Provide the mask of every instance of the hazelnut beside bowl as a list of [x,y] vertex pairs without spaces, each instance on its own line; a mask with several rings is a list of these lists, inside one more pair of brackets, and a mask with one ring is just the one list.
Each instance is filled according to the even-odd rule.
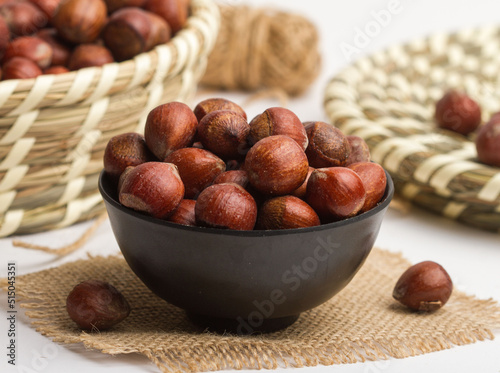
[[151,217],[123,206],[118,201],[116,182],[110,175],[103,171],[99,179],[99,189],[102,194],[116,240],[128,264],[135,273],[154,293],[170,303],[184,309],[193,320],[204,327],[217,331],[230,331],[241,334],[277,330],[291,325],[298,317],[300,313],[322,304],[344,288],[359,270],[372,248],[376,238],[386,210],[393,196],[394,188],[391,178],[387,174],[387,186],[382,201],[370,211],[345,220],[312,227],[281,230],[264,230],[242,231],[182,225]]

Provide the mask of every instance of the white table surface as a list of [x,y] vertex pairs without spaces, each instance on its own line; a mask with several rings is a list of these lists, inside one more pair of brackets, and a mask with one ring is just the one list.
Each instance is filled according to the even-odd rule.
[[[500,235],[469,228],[413,207],[408,215],[392,210],[387,213],[375,246],[404,254],[410,261],[434,260],[443,265],[449,272],[456,288],[481,298],[493,298],[500,301]],[[306,94],[290,101],[289,106],[303,120],[327,120],[322,105],[323,91],[328,79],[349,63],[339,47],[344,43],[353,45],[356,28],[364,29],[373,18],[372,12],[388,8],[393,1],[360,0],[356,1],[296,0],[281,1],[247,0],[246,4],[271,7],[300,12],[316,23],[321,35],[323,62],[320,76]],[[81,345],[61,346],[35,332],[26,316],[18,315],[17,367],[7,365],[6,351],[7,339],[7,296],[2,292],[0,296],[0,372],[67,372],[70,368],[73,373],[102,372],[158,372],[157,368],[147,359],[138,355],[118,356],[114,357],[85,349]],[[422,0],[418,1],[400,0],[401,11],[392,18],[359,54],[364,55],[388,46],[439,31],[449,31],[466,27],[493,24],[499,21],[500,5],[497,0]],[[497,340],[481,342],[412,358],[327,367],[301,368],[301,372],[412,372],[500,372],[500,331],[495,331]],[[13,247],[10,238],[0,239],[0,277],[5,277],[9,260],[17,262],[17,275],[41,270],[83,257],[88,253],[104,255],[119,252],[107,220],[83,248],[64,258]],[[56,231],[22,237],[25,241],[57,247],[71,242],[89,227],[89,222]],[[250,118],[269,107],[279,105],[277,101],[271,99],[257,101],[245,107]],[[209,96],[223,96],[241,103],[247,98],[247,94],[213,92],[200,94],[193,103]],[[244,2],[227,0],[226,3],[237,5]]]

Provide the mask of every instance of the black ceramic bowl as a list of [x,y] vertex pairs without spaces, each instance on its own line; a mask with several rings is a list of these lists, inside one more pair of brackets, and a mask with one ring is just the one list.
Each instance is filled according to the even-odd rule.
[[389,174],[385,196],[380,204],[370,211],[346,220],[309,228],[269,231],[235,231],[178,225],[150,217],[122,206],[118,201],[115,185],[106,173],[102,171],[99,181],[99,189],[104,199],[113,231],[119,246],[128,264],[138,277],[156,294],[168,302],[186,310],[193,320],[206,326],[241,333],[275,330],[289,325],[295,321],[300,313],[322,304],[344,288],[356,274],[371,250],[378,233],[383,217],[393,195],[394,187]]

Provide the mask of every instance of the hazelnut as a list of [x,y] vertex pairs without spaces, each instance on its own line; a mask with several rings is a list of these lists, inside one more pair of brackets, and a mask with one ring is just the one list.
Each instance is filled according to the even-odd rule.
[[155,162],[147,162],[134,167],[124,178],[119,193],[119,201],[125,206],[138,211],[144,212],[156,218],[166,218],[176,210],[184,195],[184,186],[175,165],[169,163]]
[[256,228],[266,230],[299,228],[310,227],[320,225],[320,219],[314,210],[304,201],[294,196],[286,195],[288,196],[281,196],[270,199],[264,202],[259,209]]
[[178,102],[172,102],[158,106],[149,113],[146,121],[144,134],[146,142],[150,150],[155,154],[158,159],[163,160],[167,156],[174,151],[191,145],[196,132],[196,128],[198,124],[197,120],[193,112],[186,104]]
[[360,137],[352,135],[346,136],[350,146],[350,154],[345,163],[345,166],[355,163],[362,162],[369,162],[371,157],[370,156],[370,151],[368,146],[364,139]]
[[240,106],[233,102],[223,98],[209,98],[198,103],[193,111],[197,118],[199,123],[205,115],[211,112],[219,110],[226,110],[233,111],[243,116],[246,121],[247,117],[246,113]]
[[232,170],[223,172],[214,179],[213,184],[230,183],[234,183],[241,186],[246,189],[249,183],[248,178],[247,172],[243,170]]
[[2,68],[4,80],[13,79],[27,79],[34,78],[40,75],[42,75],[42,71],[36,63],[26,58],[20,57],[13,57],[3,64]]
[[174,212],[167,220],[167,221],[183,225],[192,226],[196,226],[195,209],[196,201],[188,199],[183,199],[176,210]]
[[475,142],[479,161],[495,167],[500,167],[500,116],[497,114],[492,117],[490,121],[481,127],[478,132]]
[[348,166],[348,168],[354,171],[362,180],[366,194],[365,202],[360,212],[365,212],[370,210],[377,205],[385,194],[387,179],[384,169],[379,164],[370,162],[359,162]]
[[47,75],[50,74],[59,75],[57,74],[62,74],[66,73],[70,71],[69,69],[63,66],[57,65],[56,65],[48,68],[43,71],[43,74]]
[[104,43],[111,51],[117,61],[122,61],[130,59],[139,54],[150,50],[155,46],[159,44],[165,43],[170,39],[171,33],[169,26],[163,19],[156,15],[139,8],[124,8],[118,10],[110,16],[109,20],[103,30],[102,35]]
[[137,133],[124,133],[113,137],[109,140],[106,146],[103,158],[104,168],[107,173],[113,177],[118,178],[128,166],[136,166],[143,163],[153,161],[154,157],[147,147],[143,136]]
[[453,90],[446,93],[436,104],[435,117],[438,127],[453,131],[463,135],[466,135],[476,130],[476,128],[481,124],[481,110],[478,104],[472,99],[464,93]]
[[170,40],[172,35],[172,31],[168,23],[161,17],[153,13],[146,11],[146,13],[149,17],[151,24],[151,31],[146,43],[146,49],[149,50],[153,49],[155,46],[166,43]]
[[292,195],[299,198],[304,199],[306,195],[307,185],[309,178],[311,174],[315,169],[313,167],[309,167],[308,172],[306,178],[300,187],[293,191],[291,194]]
[[425,261],[414,265],[407,269],[401,276],[397,282],[393,291],[393,297],[398,301],[412,310],[429,312],[434,311],[442,307],[448,300],[452,294],[453,285],[450,277],[444,268],[437,263],[430,261]]
[[175,33],[182,29],[185,25],[187,20],[188,14],[188,3],[184,0],[172,0],[168,1],[162,0],[147,0],[145,5],[145,9],[151,12],[156,14],[162,18],[167,22],[171,29],[173,33]]
[[107,7],[109,13],[112,13],[119,9],[129,7],[143,7],[146,1],[147,0],[105,0]]
[[0,7],[0,16],[1,14],[7,24],[12,36],[21,36],[30,35],[42,28],[47,24],[48,18],[38,7],[27,1],[11,1],[13,2],[8,2]]
[[316,212],[324,222],[337,221],[354,216],[363,208],[366,198],[366,194],[362,180],[355,172],[350,169],[342,167],[333,167],[313,170],[308,182],[306,194],[306,201]]
[[242,158],[247,152],[247,136],[250,128],[244,117],[232,111],[216,110],[204,116],[197,127],[197,135],[204,148],[211,151],[223,159],[233,159]]
[[261,114],[257,115],[250,123],[250,132],[248,136],[248,141],[251,146],[265,137],[276,135],[285,135],[290,137],[296,141],[304,151],[308,145],[308,138],[303,125],[299,118],[291,111],[287,109],[279,107],[273,107],[266,110]]
[[247,172],[244,170],[229,170],[231,171],[226,171],[221,174],[214,179],[213,184],[229,183],[233,183],[241,186],[245,189],[251,194],[258,206],[267,198],[250,185]]
[[36,63],[41,69],[47,68],[51,64],[52,58],[52,49],[50,45],[41,38],[29,36],[23,36],[15,39],[10,43],[5,52],[4,61],[6,61],[14,57],[21,57],[29,59]]
[[52,19],[52,23],[57,30],[58,34],[64,39],[72,43],[90,43],[97,39],[107,20],[107,12],[106,5],[103,0],[66,0],[61,2]]
[[51,20],[55,13],[55,12],[62,0],[29,0],[30,2],[34,4],[46,15],[48,20]]
[[0,14],[0,59],[2,58],[4,53],[7,48],[10,41],[10,32],[8,28],[8,26],[3,17]]
[[80,283],[73,288],[66,300],[66,309],[71,319],[77,324],[79,328],[86,330],[103,330],[108,329],[125,319],[130,314],[130,305],[122,294],[114,287],[108,283],[96,280],[89,280]]
[[218,175],[225,171],[225,163],[215,155],[207,150],[195,148],[183,148],[175,151],[166,157],[164,161],[176,165],[180,176],[185,186],[185,198],[190,199],[196,199],[202,190],[211,184]]
[[257,142],[249,151],[245,159],[245,166],[250,184],[258,191],[264,194],[271,195],[285,195],[290,193],[297,189],[305,180],[309,169],[307,158],[302,148],[298,145],[296,141],[287,136],[279,135],[266,137]]
[[350,146],[346,137],[338,128],[323,122],[306,122],[305,126],[309,141],[309,144],[306,150],[306,154],[308,158],[311,167],[319,168],[344,166],[350,154]]
[[69,58],[68,64],[68,68],[73,71],[88,67],[96,67],[105,65],[105,64],[114,62],[113,57],[110,52],[106,47],[100,45],[94,44],[81,44],[74,49]]
[[127,177],[127,175],[136,167],[134,166],[130,166],[126,167],[119,177],[117,187],[118,196],[120,192],[124,181]]
[[252,196],[243,188],[237,184],[229,183],[224,183],[210,186],[201,192],[196,202],[195,209],[196,220],[198,225],[207,227],[238,230],[252,230],[255,225],[257,214],[257,206]]
[[51,66],[67,66],[71,52],[70,48],[57,36],[57,31],[52,28],[47,29],[43,29],[38,32],[36,36],[47,42],[51,46],[52,50],[52,59]]

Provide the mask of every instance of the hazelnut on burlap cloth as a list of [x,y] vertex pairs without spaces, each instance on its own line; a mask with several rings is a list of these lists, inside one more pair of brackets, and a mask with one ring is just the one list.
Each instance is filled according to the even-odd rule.
[[[347,287],[325,304],[302,314],[296,323],[283,331],[252,336],[218,335],[201,330],[192,325],[182,310],[165,302],[151,293],[131,271],[122,257],[94,257],[36,273],[20,276],[16,280],[19,298],[38,331],[60,343],[82,343],[88,348],[96,349],[108,354],[140,353],[148,357],[164,372],[196,372],[225,369],[294,367],[348,363],[393,357],[403,358],[493,338],[492,330],[500,327],[500,307],[493,300],[480,300],[456,290],[445,307],[432,314],[410,312],[394,301],[390,295],[399,275],[411,264],[399,255],[375,248],[359,272]],[[74,284],[93,278],[108,281],[123,293],[133,309],[128,318],[108,331],[93,333],[81,332],[65,312],[65,301]]]

